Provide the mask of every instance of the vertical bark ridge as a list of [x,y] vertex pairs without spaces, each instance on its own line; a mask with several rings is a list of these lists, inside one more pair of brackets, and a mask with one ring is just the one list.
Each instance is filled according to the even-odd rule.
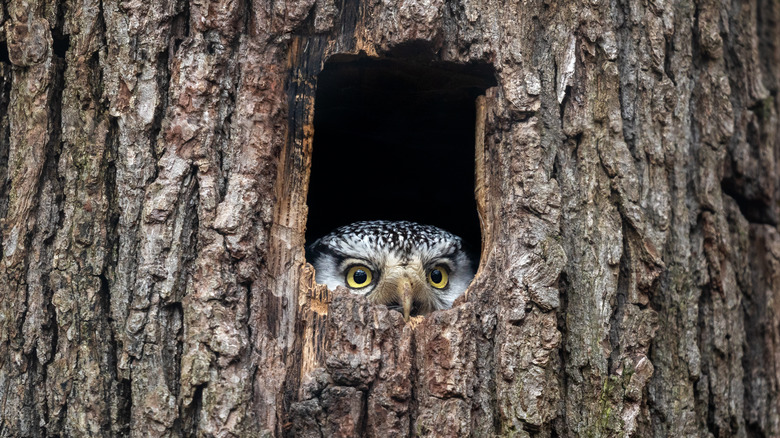
[[[767,359],[776,348],[773,338],[777,338],[777,329],[769,325],[774,318],[764,311],[772,306],[772,290],[777,290],[776,276],[765,269],[776,262],[776,228],[778,221],[778,169],[777,92],[777,72],[773,69],[766,69],[767,64],[778,62],[776,42],[777,30],[767,23],[777,22],[779,16],[776,7],[759,2],[752,4],[741,4],[734,2],[731,6],[732,16],[728,22],[728,30],[724,43],[728,50],[725,60],[732,90],[731,102],[734,109],[734,133],[727,147],[722,184],[728,222],[720,228],[729,234],[729,253],[734,269],[743,312],[744,328],[741,363],[743,369],[744,421],[747,436],[771,436],[779,433],[778,412],[766,407],[777,402],[777,375],[767,368]],[[749,78],[743,82],[734,79],[739,77]]]
[[[8,43],[8,64],[4,65],[4,79],[11,81],[5,117],[10,136],[4,140],[6,167],[3,184],[4,216],[0,223],[0,246],[2,250],[0,276],[0,363],[6,364],[0,372],[0,403],[3,407],[1,428],[32,436],[42,435],[41,422],[47,420],[45,393],[37,391],[46,377],[46,363],[51,360],[52,336],[47,327],[51,325],[51,315],[47,301],[48,291],[44,281],[51,267],[51,236],[59,220],[57,195],[58,185],[55,169],[59,152],[59,117],[62,76],[62,63],[53,54],[51,32],[55,22],[39,2],[5,5],[5,39]],[[26,406],[39,406],[39,409],[22,409]]]
[[62,9],[64,29],[59,39],[68,43],[65,59],[65,79],[63,84],[62,145],[58,171],[62,186],[62,222],[54,240],[54,266],[48,282],[52,290],[51,304],[55,312],[58,329],[56,347],[46,383],[50,410],[48,433],[77,434],[84,430],[93,435],[107,435],[122,429],[122,421],[115,418],[116,407],[125,403],[118,388],[116,372],[117,348],[110,320],[109,288],[112,267],[115,262],[111,220],[116,217],[116,203],[111,182],[114,178],[112,163],[116,151],[112,148],[112,122],[101,102],[102,72],[98,60],[102,28],[97,3],[92,3],[92,14],[77,14],[77,4],[66,4]]
[[[9,164],[8,160],[10,148],[10,127],[8,113],[12,80],[12,66],[8,58],[7,45],[5,40],[5,36],[0,34],[0,38],[2,38],[0,50],[0,68],[2,68],[2,81],[0,89],[0,118],[0,218],[5,218],[7,214],[7,210],[8,202],[7,193],[10,188],[7,182],[8,178]],[[0,235],[0,250],[2,250],[3,241]]]

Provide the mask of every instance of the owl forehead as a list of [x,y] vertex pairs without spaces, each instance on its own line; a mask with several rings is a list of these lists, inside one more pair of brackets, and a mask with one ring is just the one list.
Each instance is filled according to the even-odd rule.
[[448,255],[460,249],[461,245],[460,238],[436,227],[403,221],[398,222],[381,221],[359,222],[338,228],[332,233],[321,240],[343,254],[347,255],[354,253],[385,255],[392,253],[401,257],[417,256],[422,258]]

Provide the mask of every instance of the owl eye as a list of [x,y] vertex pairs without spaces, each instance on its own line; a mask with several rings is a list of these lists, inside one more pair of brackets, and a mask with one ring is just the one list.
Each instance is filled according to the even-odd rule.
[[362,265],[353,266],[347,271],[346,278],[347,285],[351,288],[356,289],[363,288],[371,284],[372,278],[372,274],[370,269]]
[[442,266],[437,266],[428,272],[428,280],[431,285],[436,288],[441,289],[447,286],[448,282],[448,274],[446,269]]

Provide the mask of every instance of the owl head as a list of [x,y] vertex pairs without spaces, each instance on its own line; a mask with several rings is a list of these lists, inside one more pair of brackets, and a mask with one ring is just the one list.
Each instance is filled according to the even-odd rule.
[[331,290],[341,285],[354,293],[367,296],[374,303],[386,305],[402,312],[406,321],[411,316],[429,313],[435,310],[449,308],[457,297],[463,293],[474,276],[475,262],[465,249],[461,238],[437,227],[404,221],[363,221],[340,227],[309,245],[307,249],[307,260],[315,267],[315,278],[318,283],[327,285]]

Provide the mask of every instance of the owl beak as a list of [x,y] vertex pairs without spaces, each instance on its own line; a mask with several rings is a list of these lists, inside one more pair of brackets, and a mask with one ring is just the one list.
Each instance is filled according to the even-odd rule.
[[409,320],[411,311],[413,303],[413,290],[412,285],[410,279],[404,278],[399,286],[398,293],[399,293],[403,311],[404,319],[407,323]]

